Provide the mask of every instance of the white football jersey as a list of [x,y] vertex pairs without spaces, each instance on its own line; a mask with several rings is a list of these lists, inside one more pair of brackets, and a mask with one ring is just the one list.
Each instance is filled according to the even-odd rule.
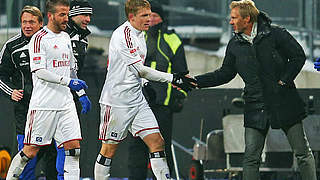
[[[55,33],[49,30],[46,26],[35,34],[34,34],[30,41],[29,46],[30,62],[31,72],[41,69],[45,69],[60,76],[70,77],[70,68],[76,68],[74,57],[72,52],[71,41],[69,35],[65,32]],[[73,103],[73,98],[71,93],[69,87],[62,85],[54,83],[48,82],[38,78],[34,73],[32,73],[33,87],[32,95],[30,100],[29,109],[36,110],[64,110]]]
[[108,62],[107,73],[104,85],[99,102],[106,105],[117,107],[132,107],[140,104],[146,102],[142,92],[141,79],[139,75],[137,70],[133,68],[132,64],[139,63],[143,64],[147,53],[147,49],[144,36],[144,32],[136,29],[127,21],[117,28],[113,33],[110,41]]

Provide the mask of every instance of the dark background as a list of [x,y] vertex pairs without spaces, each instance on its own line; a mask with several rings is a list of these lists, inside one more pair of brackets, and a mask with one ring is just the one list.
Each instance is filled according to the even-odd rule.
[[[231,104],[231,100],[236,97],[239,97],[242,91],[241,89],[216,89],[211,89],[195,90],[190,92],[185,102],[184,108],[181,113],[175,114],[174,118],[173,139],[186,148],[192,148],[194,144],[193,136],[199,139],[200,131],[200,120],[203,119],[203,142],[208,132],[217,129],[222,129],[222,117],[227,114],[237,114],[242,113],[241,109],[235,107]],[[99,117],[100,110],[98,102],[105,77],[105,70],[97,67],[92,62],[87,64],[86,71],[82,77],[87,83],[89,87],[87,93],[93,105],[92,110],[86,115],[81,115],[81,121],[87,121],[89,132],[87,138],[87,144],[82,147],[86,149],[86,159],[81,161],[82,173],[82,177],[93,177],[93,171],[95,159],[100,148],[100,141],[97,140],[98,135]],[[13,154],[17,153],[14,147],[15,137],[13,110],[11,102],[1,95],[0,98],[0,145],[8,146],[13,150]],[[127,177],[127,145],[125,140],[120,146],[114,159],[111,173],[112,177]],[[178,166],[181,176],[187,177],[192,156],[177,148],[176,153]],[[308,105],[309,96],[314,96],[314,113],[319,114],[320,100],[320,89],[299,89],[299,92]]]
[[[297,21],[299,17],[299,1],[306,1],[304,0],[271,0],[267,1],[263,0],[254,0],[255,3],[258,9],[265,11],[272,17],[288,17],[297,19],[295,20],[280,20],[281,24],[294,26],[298,26]],[[103,30],[113,30],[120,24],[123,22],[119,16],[119,15],[123,14],[123,7],[119,6],[113,6],[108,3],[109,0],[89,0],[94,9],[94,15],[90,24],[94,25]],[[189,9],[190,11],[194,10],[218,14],[225,16],[222,14],[223,6],[227,11],[229,6],[225,7],[225,0],[207,1],[209,0],[158,0],[162,4],[171,6],[177,8]],[[193,25],[216,26],[220,28],[222,21],[229,21],[226,19],[219,19],[196,15],[176,12],[170,12],[168,15],[169,24],[173,26],[189,25]],[[45,5],[42,0],[14,0],[12,9],[7,11],[12,11],[12,19],[10,23],[10,27],[19,27],[19,18],[20,12],[24,5],[34,5],[40,8],[44,12]],[[0,15],[6,14],[6,0],[0,0]],[[318,20],[315,28],[319,28],[320,24]],[[314,2],[319,8],[319,0]],[[227,1],[231,3],[231,0]],[[318,16],[319,12],[317,12]]]

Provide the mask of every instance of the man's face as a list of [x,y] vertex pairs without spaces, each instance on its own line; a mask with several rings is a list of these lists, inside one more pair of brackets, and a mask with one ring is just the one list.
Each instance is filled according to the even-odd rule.
[[147,31],[149,28],[150,22],[150,18],[151,12],[150,8],[143,8],[139,10],[138,11],[135,16],[133,13],[129,13],[129,20],[132,26],[138,30],[143,31]]
[[154,26],[162,22],[163,21],[161,17],[158,13],[152,12],[150,16],[150,24],[149,22],[150,26]]
[[54,27],[56,32],[64,31],[66,29],[68,21],[69,6],[59,5],[55,7],[56,12],[54,13],[48,13],[49,23],[51,20],[51,22]]
[[76,24],[81,28],[84,29],[86,29],[91,20],[91,18],[90,14],[83,14],[79,15],[71,17],[71,18],[75,23]]
[[231,10],[230,17],[230,25],[232,25],[235,32],[238,33],[243,33],[248,27],[249,19],[250,19],[249,17],[243,18],[241,16],[239,12],[239,8],[234,8]]
[[23,33],[26,37],[30,37],[35,33],[42,27],[43,23],[38,21],[38,17],[31,14],[32,13],[24,12],[21,17],[21,28]]

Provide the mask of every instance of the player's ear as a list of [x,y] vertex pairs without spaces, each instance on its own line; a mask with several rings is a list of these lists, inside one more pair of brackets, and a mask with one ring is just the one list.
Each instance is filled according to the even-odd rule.
[[48,11],[47,15],[48,21],[53,15],[53,13],[49,12]]
[[252,17],[248,16],[244,18],[245,22],[248,23],[250,22],[251,18]]
[[129,13],[128,16],[128,20],[131,21],[133,20],[134,16],[134,14],[133,13]]

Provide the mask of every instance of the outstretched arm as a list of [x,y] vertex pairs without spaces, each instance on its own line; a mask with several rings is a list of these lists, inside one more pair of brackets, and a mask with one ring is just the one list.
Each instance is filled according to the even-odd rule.
[[188,72],[175,73],[173,74],[163,72],[155,70],[149,67],[145,66],[141,63],[136,63],[131,65],[139,74],[140,77],[145,78],[149,80],[156,81],[160,82],[171,83],[177,86],[186,91],[189,91],[197,86],[191,83],[196,83],[195,79],[194,79],[189,76],[187,76]]
[[173,79],[173,75],[168,73],[162,72],[143,65],[144,64],[137,62],[139,63],[137,63],[130,65],[134,70],[138,72],[140,77],[143,78],[153,81],[163,82],[170,83],[171,83]]
[[199,88],[213,87],[221,85],[227,83],[233,79],[236,76],[237,72],[235,65],[235,56],[231,53],[230,48],[230,43],[229,41],[225,55],[222,66],[218,69],[212,72],[206,73],[201,75],[195,76]]

